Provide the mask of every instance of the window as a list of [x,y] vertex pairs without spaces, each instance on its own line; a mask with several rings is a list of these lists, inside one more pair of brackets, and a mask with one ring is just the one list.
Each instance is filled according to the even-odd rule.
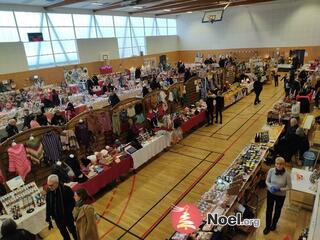
[[176,24],[176,19],[167,19],[168,28],[176,28],[177,27]]
[[22,42],[29,42],[28,33],[34,33],[41,32],[43,36],[44,41],[50,41],[50,37],[49,32],[47,27],[22,27],[24,28],[19,28],[20,37]]
[[112,16],[100,15],[95,15],[96,23],[97,26],[109,27],[113,27],[114,26],[113,22],[113,18]]
[[77,14],[73,14],[74,25],[75,27],[76,37],[77,39],[88,38],[95,38],[97,37],[96,33],[95,24],[95,20],[93,15]]
[[43,27],[47,26],[46,18],[45,13],[33,12],[15,12],[15,15],[18,27]]
[[118,38],[118,48],[127,48],[131,47],[129,48],[133,47],[131,45],[131,38]]
[[177,28],[176,19],[167,19],[168,31],[168,35],[177,35]]
[[31,57],[41,55],[48,55],[52,54],[52,51],[51,44],[48,40],[48,42],[44,41],[45,42],[30,42],[24,43],[26,54],[27,57]]
[[133,27],[142,27],[143,29],[144,25],[144,22],[142,17],[130,17],[131,25]]
[[135,37],[141,37],[145,36],[144,29],[145,28],[132,28],[132,36]]
[[[133,55],[140,55],[141,50],[145,54],[145,36],[156,36],[177,35],[177,26],[176,19],[145,17],[118,16],[102,15],[53,13],[13,11],[0,11],[0,42],[6,42],[23,41],[28,62],[30,68],[44,67],[65,64],[73,64],[79,62],[78,52],[76,39],[91,38],[107,38],[116,37],[118,42],[118,48],[121,57],[130,57]],[[28,33],[36,33],[41,31],[44,41],[42,42],[29,42]]]
[[75,27],[76,37],[78,39],[91,38],[95,38],[97,37],[95,28],[93,27]]
[[77,52],[76,41],[74,40],[66,40],[62,41],[52,41],[52,46],[54,53],[58,53],[56,54],[67,52]]
[[97,37],[100,38],[110,38],[115,37],[114,32],[114,28],[112,27],[99,27],[98,25],[97,30]]
[[122,16],[114,16],[114,26],[117,27],[124,27],[129,26],[129,24],[128,17]]
[[48,13],[48,21],[49,25],[57,27],[73,27],[73,23],[71,14],[66,14],[52,13]]
[[120,56],[121,58],[132,57],[133,53],[132,52],[132,48],[121,48],[123,49],[119,49]]
[[113,21],[113,17],[111,16],[99,15],[95,15],[96,25],[97,37],[100,38],[106,38],[115,37],[114,26]]
[[16,25],[13,12],[9,11],[0,11],[0,26],[3,27],[16,27]]

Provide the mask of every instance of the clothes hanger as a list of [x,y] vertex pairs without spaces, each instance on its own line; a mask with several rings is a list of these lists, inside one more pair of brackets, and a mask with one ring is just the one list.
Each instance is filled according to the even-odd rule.
[[31,134],[29,138],[29,140],[34,140],[34,138],[32,134]]
[[14,139],[11,145],[14,146],[16,146],[17,145]]

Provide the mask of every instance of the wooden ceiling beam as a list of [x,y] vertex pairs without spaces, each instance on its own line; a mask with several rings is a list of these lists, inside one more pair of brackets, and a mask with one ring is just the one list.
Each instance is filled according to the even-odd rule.
[[95,9],[92,11],[96,12],[100,11],[111,10],[124,7],[131,6],[136,6],[145,4],[149,4],[154,2],[158,2],[160,0],[135,0],[137,1],[131,0],[132,1],[128,0],[130,1],[120,1],[109,4],[106,5],[100,8]]
[[213,0],[198,0],[200,1],[189,3],[182,3],[169,6],[157,7],[152,7],[145,9],[140,10],[133,12],[131,12],[131,14],[144,13],[149,12],[156,11],[164,9],[169,9],[174,11],[175,10],[179,10],[179,8],[186,8],[200,7],[205,5],[206,6],[213,4],[215,5],[220,3],[216,2],[211,1]]
[[190,7],[180,8],[176,10],[168,12],[166,12],[155,14],[157,16],[169,15],[181,13],[185,13],[189,11],[194,11],[209,10],[214,8],[222,8],[226,5],[224,4],[220,4],[219,7],[217,7],[217,4],[211,4],[213,5],[208,4],[206,5],[204,5],[196,7]]
[[69,5],[76,3],[83,2],[87,0],[65,0],[60,2],[59,2],[43,7],[46,9],[54,8],[59,7],[61,7]]
[[145,8],[147,9],[160,7],[164,7],[165,8],[170,6],[170,7],[174,5],[183,3],[188,4],[190,2],[196,2],[200,0],[178,0],[176,1],[162,2],[162,3],[154,5],[147,7]]
[[[156,16],[172,15],[173,14],[183,13],[189,11],[193,11],[210,10],[224,7],[227,4],[223,3],[225,4],[219,4],[207,6],[206,8],[202,7],[196,8],[191,8],[193,7],[183,9],[179,9],[175,11],[168,12],[156,14]],[[233,2],[228,6],[231,7],[243,5],[247,5],[259,3],[274,1],[275,0],[247,0],[243,1]]]

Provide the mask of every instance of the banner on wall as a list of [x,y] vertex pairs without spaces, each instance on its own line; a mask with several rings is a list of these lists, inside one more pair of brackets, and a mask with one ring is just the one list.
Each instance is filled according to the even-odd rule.
[[87,80],[89,77],[89,75],[87,67],[77,67],[79,68],[69,69],[65,69],[64,72],[64,77],[67,84],[75,84],[81,81]]

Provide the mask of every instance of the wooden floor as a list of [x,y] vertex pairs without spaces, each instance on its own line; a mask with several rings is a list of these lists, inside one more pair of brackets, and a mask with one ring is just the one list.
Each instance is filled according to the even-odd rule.
[[[168,149],[139,170],[136,174],[129,177],[115,187],[107,189],[98,195],[94,206],[97,211],[105,217],[98,224],[99,233],[102,239],[111,239],[134,240],[138,239],[163,240],[170,238],[174,231],[171,225],[169,210],[172,204],[191,202],[195,203],[205,191],[211,187],[216,177],[222,173],[230,163],[250,141],[254,135],[266,122],[266,114],[275,102],[283,98],[283,88],[265,84],[261,97],[262,102],[258,105],[253,104],[255,94],[251,94],[226,110],[223,114],[223,124],[200,128],[189,135],[178,144]],[[260,196],[262,206],[257,217],[261,218],[262,226],[249,236],[237,236],[233,239],[281,239],[287,234],[291,235],[296,240],[304,227],[309,225],[311,212],[303,210],[299,212],[291,210],[286,202],[277,230],[266,237],[262,234],[265,220],[265,200],[266,190],[263,190]],[[56,228],[50,232],[44,231],[45,240],[55,240],[62,239]]]

